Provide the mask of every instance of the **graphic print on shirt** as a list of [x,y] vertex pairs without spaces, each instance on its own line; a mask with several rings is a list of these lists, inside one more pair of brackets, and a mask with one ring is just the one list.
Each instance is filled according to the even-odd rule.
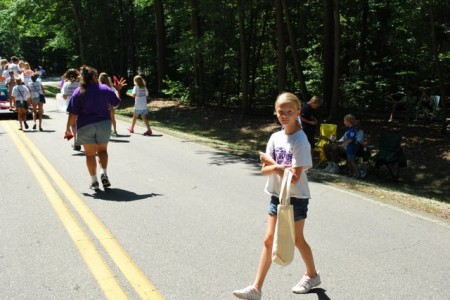
[[274,150],[274,157],[277,164],[286,165],[291,165],[292,163],[293,154],[291,150],[291,152],[287,152],[287,151],[285,148],[281,147],[276,147]]

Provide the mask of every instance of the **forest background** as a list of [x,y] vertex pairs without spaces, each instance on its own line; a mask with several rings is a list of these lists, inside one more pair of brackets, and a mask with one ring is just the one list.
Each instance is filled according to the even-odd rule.
[[[134,75],[141,74],[147,81],[154,98],[176,99],[178,106],[161,120],[167,126],[169,121],[182,123],[186,131],[189,126],[201,124],[197,120],[185,122],[179,118],[188,118],[197,112],[215,114],[218,119],[232,120],[232,126],[242,128],[235,135],[250,129],[255,132],[262,127],[261,140],[268,140],[267,128],[274,128],[273,103],[277,94],[283,91],[293,91],[304,101],[317,94],[324,100],[320,110],[321,120],[342,124],[342,116],[350,112],[362,119],[365,129],[375,137],[382,129],[394,129],[402,131],[409,164],[405,182],[410,189],[421,187],[421,191],[430,197],[448,202],[450,157],[447,121],[447,99],[450,75],[450,0],[362,0],[358,1],[338,0],[309,1],[277,0],[238,0],[234,1],[214,0],[69,0],[65,1],[37,0],[0,0],[0,56],[8,58],[15,55],[29,62],[33,69],[40,65],[50,73],[60,76],[69,68],[87,64],[111,75],[124,76],[130,84]],[[387,95],[402,96],[408,90],[418,96],[423,88],[431,95],[441,95],[440,116],[431,122],[424,120],[416,123],[404,112],[399,112],[400,121],[388,123],[390,104],[386,103]],[[204,126],[213,126],[212,117]],[[190,114],[184,114],[187,106]]]

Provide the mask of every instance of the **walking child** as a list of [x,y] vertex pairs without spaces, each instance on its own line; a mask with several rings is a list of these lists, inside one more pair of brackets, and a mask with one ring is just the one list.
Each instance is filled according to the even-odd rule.
[[[80,87],[80,74],[78,70],[76,69],[71,68],[66,71],[63,76],[63,80],[61,88],[61,93],[64,99],[66,100],[71,98],[75,90],[79,87]],[[76,151],[80,151],[81,149],[81,145],[77,144],[77,140],[76,136],[77,132],[76,123],[75,121],[72,125],[71,131],[73,135],[74,139],[73,149]]]
[[[118,92],[114,87],[111,79],[108,74],[103,72],[99,76],[99,82],[106,85],[110,88],[115,92],[117,97],[120,98],[120,96]],[[113,130],[111,131],[111,135],[114,136],[118,136],[117,129],[117,125],[115,117],[115,110],[118,106],[114,107],[110,107],[110,113],[112,126]]]
[[137,119],[140,115],[146,126],[148,130],[143,134],[147,136],[152,135],[152,131],[149,124],[147,117],[148,113],[147,100],[149,93],[146,87],[146,83],[144,79],[139,75],[134,77],[134,86],[131,93],[126,94],[134,98],[135,98],[134,113],[131,126],[128,130],[130,133],[134,133],[134,129]]
[[16,77],[15,80],[16,80],[16,84],[13,88],[12,93],[12,99],[15,103],[15,106],[17,110],[19,124],[20,126],[19,130],[23,130],[23,125],[27,130],[29,127],[26,121],[28,106],[29,106],[28,102],[30,98],[30,93],[28,89],[25,85],[24,86],[20,77]]
[[321,282],[320,277],[316,270],[312,252],[310,247],[304,238],[303,231],[307,214],[310,195],[307,177],[305,171],[312,166],[311,147],[303,130],[299,129],[296,120],[300,114],[300,101],[293,93],[281,93],[275,103],[275,108],[278,119],[285,129],[272,134],[267,145],[266,152],[261,154],[260,158],[263,164],[261,173],[269,178],[264,189],[271,197],[268,213],[267,227],[262,251],[256,276],[251,286],[232,292],[235,296],[241,299],[260,299],[262,294],[262,287],[272,262],[272,249],[277,216],[277,208],[283,174],[286,168],[292,168],[293,176],[291,190],[291,203],[294,207],[295,233],[295,244],[300,253],[306,268],[306,272],[298,283],[292,288],[292,292],[302,294],[309,292],[311,288],[318,286]]
[[34,73],[31,77],[31,83],[29,84],[29,88],[31,92],[32,101],[33,117],[34,124],[33,126],[33,130],[37,129],[36,128],[36,120],[40,121],[39,122],[39,131],[43,131],[42,125],[43,111],[43,107],[44,103],[41,99],[40,95],[45,95],[45,90],[43,86],[40,81],[37,81],[39,75]]

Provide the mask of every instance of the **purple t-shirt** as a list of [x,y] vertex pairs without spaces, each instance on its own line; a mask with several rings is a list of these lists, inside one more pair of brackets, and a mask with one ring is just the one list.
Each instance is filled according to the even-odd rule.
[[110,120],[110,108],[118,105],[122,101],[118,98],[113,90],[107,86],[102,84],[89,84],[84,95],[80,94],[80,88],[77,88],[74,92],[67,108],[67,112],[77,115],[77,128],[80,128],[86,125],[106,120]]

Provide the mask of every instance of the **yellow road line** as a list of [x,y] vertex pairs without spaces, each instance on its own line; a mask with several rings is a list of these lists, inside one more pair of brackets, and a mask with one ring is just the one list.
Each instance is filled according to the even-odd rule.
[[98,251],[95,246],[69,209],[67,207],[60,196],[52,185],[45,173],[39,166],[30,154],[29,150],[18,137],[25,134],[12,129],[12,123],[8,122],[3,125],[9,134],[23,158],[29,167],[54,209],[79,251],[82,257],[104,293],[107,299],[128,299],[126,294],[115,277],[115,276]]
[[118,242],[114,238],[110,231],[106,227],[96,216],[79,195],[67,182],[52,165],[35,145],[24,134],[20,136],[22,140],[35,156],[49,175],[69,201],[105,249],[117,266],[133,287],[138,295],[143,299],[152,299],[157,300],[164,299],[157,289],[153,285],[142,271]]

